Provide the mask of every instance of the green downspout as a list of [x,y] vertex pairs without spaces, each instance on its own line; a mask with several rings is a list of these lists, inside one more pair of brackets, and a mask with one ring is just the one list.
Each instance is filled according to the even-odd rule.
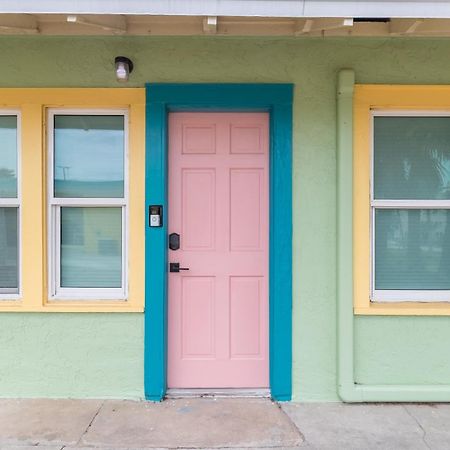
[[353,166],[352,160],[353,146],[353,94],[355,82],[354,70],[344,69],[339,72],[337,88],[337,260],[337,375],[338,393],[343,402],[450,402],[450,385],[361,385],[355,383],[354,374],[354,325],[353,302],[353,260],[352,256],[353,222],[353,182],[352,178]]

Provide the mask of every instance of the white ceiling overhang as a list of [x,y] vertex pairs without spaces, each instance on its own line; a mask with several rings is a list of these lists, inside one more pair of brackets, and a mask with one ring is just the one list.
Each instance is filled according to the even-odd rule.
[[374,0],[370,1],[362,0],[15,0],[0,0],[0,12],[7,13],[56,14],[112,14],[135,15],[159,15],[194,16],[201,15],[205,16],[276,17],[308,18],[325,17],[380,17],[403,18],[450,18],[450,5],[448,0],[426,1],[408,0]]
[[264,36],[450,36],[450,0],[426,1],[396,0],[351,1],[331,0],[15,0],[0,0],[0,34],[59,35],[197,35]]

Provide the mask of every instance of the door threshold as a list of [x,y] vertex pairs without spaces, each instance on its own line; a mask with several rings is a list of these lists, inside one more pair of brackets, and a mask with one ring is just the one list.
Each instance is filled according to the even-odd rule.
[[189,398],[271,398],[270,389],[265,388],[243,389],[230,388],[226,389],[208,389],[200,388],[180,389],[175,388],[171,389],[167,389],[166,398],[170,399]]

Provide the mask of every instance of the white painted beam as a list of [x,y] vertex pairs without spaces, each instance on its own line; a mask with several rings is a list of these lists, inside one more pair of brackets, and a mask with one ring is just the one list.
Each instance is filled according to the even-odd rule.
[[217,16],[208,16],[203,19],[203,32],[206,34],[216,34],[217,32],[217,26],[218,20]]
[[314,21],[314,19],[307,19],[305,20],[299,20],[296,25],[294,32],[295,37],[296,36],[301,36],[301,35],[310,33],[313,27]]

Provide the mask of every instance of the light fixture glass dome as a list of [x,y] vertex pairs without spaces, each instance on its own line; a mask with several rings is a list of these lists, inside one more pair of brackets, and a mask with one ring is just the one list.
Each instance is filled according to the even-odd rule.
[[125,82],[128,81],[129,75],[133,70],[133,65],[132,61],[128,58],[123,56],[117,56],[115,59],[115,65],[116,77],[117,81],[121,82]]

